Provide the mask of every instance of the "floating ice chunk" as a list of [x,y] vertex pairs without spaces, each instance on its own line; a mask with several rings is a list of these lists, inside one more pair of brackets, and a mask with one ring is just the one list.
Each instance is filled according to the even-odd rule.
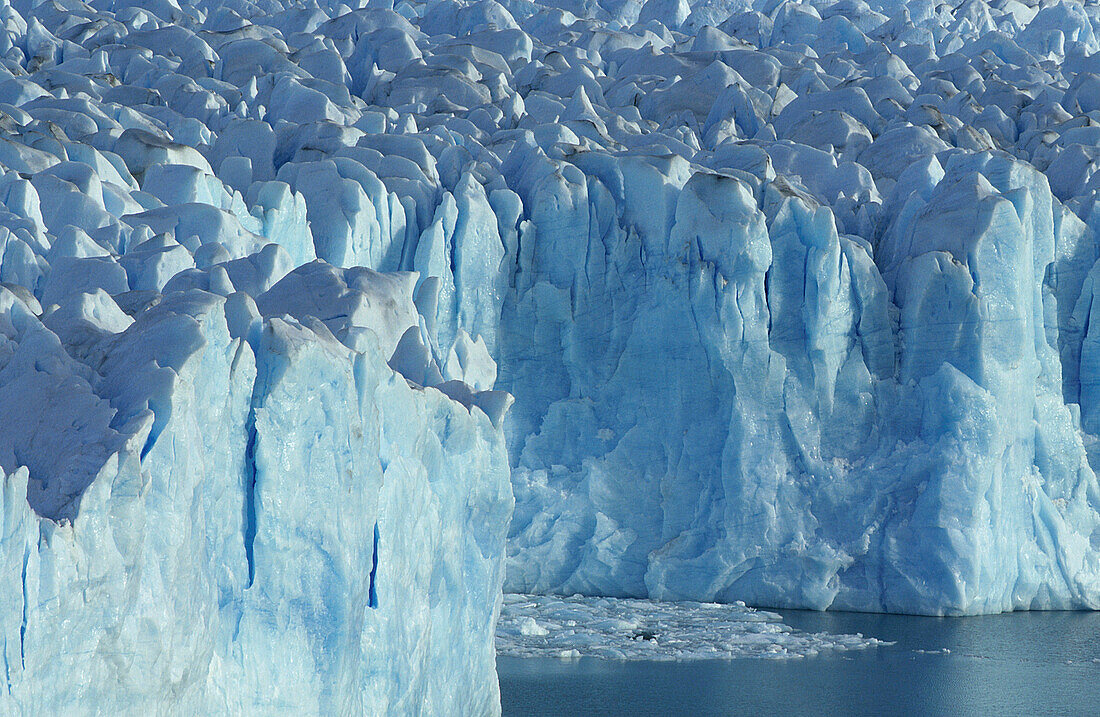
[[[0,428],[6,526],[0,544],[8,683],[0,711],[67,713],[74,703],[124,711],[233,711],[494,713],[490,641],[510,499],[505,433],[517,499],[508,563],[511,588],[938,614],[1100,606],[1100,514],[1094,461],[1100,422],[1097,233],[1100,229],[1097,16],[1092,5],[973,1],[955,8],[932,3],[640,2],[323,3],[318,7],[121,0],[105,15],[96,4],[14,2],[0,12],[0,282],[7,287],[0,384],[14,408],[47,398],[40,428]],[[284,567],[278,545],[295,545],[315,559]],[[346,504],[355,519],[315,509]],[[638,650],[661,640],[640,628]],[[455,664],[472,676],[456,685]]]
[[520,633],[525,636],[545,636],[549,634],[549,630],[539,625],[533,617],[524,617],[519,622]]

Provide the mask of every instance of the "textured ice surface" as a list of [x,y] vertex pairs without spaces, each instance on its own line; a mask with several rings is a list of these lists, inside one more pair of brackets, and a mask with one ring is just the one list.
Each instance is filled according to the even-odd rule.
[[[558,105],[533,91],[524,100],[531,116],[558,117],[569,130],[532,127],[539,149],[517,139],[501,169],[525,204],[514,290],[503,303],[499,383],[518,399],[508,426],[517,506],[511,529],[507,589],[526,592],[578,593],[942,614],[1100,605],[1100,493],[1086,448],[1095,444],[1092,300],[1097,244],[1090,124],[1085,75],[1095,71],[1097,5],[1059,4],[1044,8],[969,3],[954,13],[945,6],[890,4],[876,14],[860,3],[768,3],[742,8],[695,8],[701,26],[666,33],[650,22],[654,42],[637,50],[599,44],[599,57],[549,58],[523,78],[563,97]],[[546,22],[543,36],[606,39],[591,23]],[[559,88],[567,75],[584,86],[566,99]],[[675,26],[683,18],[667,8],[652,16]]]
[[203,0],[17,0],[0,8],[0,462],[4,475],[3,649],[8,705],[49,712],[101,703],[130,711],[493,712],[492,622],[505,560],[509,590],[941,614],[1100,606],[1100,487],[1091,463],[1100,453],[1100,322],[1093,321],[1099,279],[1100,6],[1093,2],[719,2]]
[[[493,623],[502,577],[504,532],[511,506],[503,436],[483,413],[470,410],[435,389],[412,385],[388,366],[377,341],[359,340],[356,351],[342,344],[314,317],[303,323],[289,317],[239,321],[243,302],[195,290],[173,292],[131,320],[105,294],[85,295],[79,312],[48,314],[43,325],[11,291],[0,289],[4,310],[3,412],[29,428],[5,431],[5,461],[21,462],[3,477],[2,593],[4,666],[8,688],[0,699],[6,713],[70,712],[353,713],[408,713],[448,708],[472,714],[497,710],[492,649]],[[457,686],[446,675],[460,668],[471,679]],[[385,336],[382,320],[362,323]],[[234,337],[231,322],[243,328],[248,338]],[[373,298],[386,286],[376,280]]]
[[656,661],[749,658],[789,659],[816,656],[822,652],[856,650],[892,644],[859,635],[836,635],[798,632],[783,624],[779,615],[746,607],[743,603],[725,604],[678,602],[574,596],[570,597],[510,594],[505,596],[497,631],[496,645],[499,655],[515,657],[553,657],[562,658],[595,657],[620,660],[652,660]]

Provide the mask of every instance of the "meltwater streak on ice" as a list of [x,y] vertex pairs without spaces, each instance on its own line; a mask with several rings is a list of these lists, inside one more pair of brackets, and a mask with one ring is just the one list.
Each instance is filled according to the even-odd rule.
[[865,636],[798,632],[783,624],[779,615],[747,607],[742,603],[731,604],[677,603],[644,600],[573,596],[568,597],[506,594],[497,628],[496,645],[500,657],[552,657],[566,659],[589,657],[620,660],[672,661],[750,658],[790,659],[815,656],[823,652],[857,650],[893,644]]

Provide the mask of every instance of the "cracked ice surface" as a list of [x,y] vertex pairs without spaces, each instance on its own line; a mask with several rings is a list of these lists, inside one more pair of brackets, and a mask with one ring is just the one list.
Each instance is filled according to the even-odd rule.
[[752,658],[787,659],[817,656],[821,652],[858,650],[892,644],[860,635],[837,635],[799,632],[783,624],[780,615],[747,607],[742,603],[724,604],[640,600],[575,596],[570,597],[506,594],[497,630],[497,654],[510,657],[599,658],[621,660],[681,661],[686,660]]

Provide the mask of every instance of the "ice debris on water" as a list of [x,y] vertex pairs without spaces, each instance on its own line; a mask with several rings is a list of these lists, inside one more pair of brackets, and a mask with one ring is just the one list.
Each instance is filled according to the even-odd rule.
[[894,644],[870,637],[801,632],[784,625],[779,614],[747,607],[744,603],[718,604],[595,597],[506,594],[498,626],[496,644],[500,656],[569,658],[590,657],[618,660],[678,661],[710,659],[758,658],[785,659],[811,657],[824,653],[858,650]]

